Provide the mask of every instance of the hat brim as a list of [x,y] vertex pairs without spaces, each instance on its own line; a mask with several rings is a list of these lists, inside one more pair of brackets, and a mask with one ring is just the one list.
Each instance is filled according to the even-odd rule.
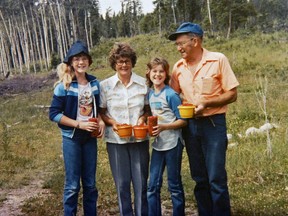
[[63,61],[63,62],[67,64],[71,61],[72,57],[73,57],[80,54],[85,54],[91,59],[92,59],[91,55],[88,53],[84,51],[76,51],[70,54],[70,55],[65,57]]
[[179,32],[175,32],[169,35],[168,38],[169,40],[174,41],[176,40],[178,35],[183,34],[190,33],[190,31],[177,31]]

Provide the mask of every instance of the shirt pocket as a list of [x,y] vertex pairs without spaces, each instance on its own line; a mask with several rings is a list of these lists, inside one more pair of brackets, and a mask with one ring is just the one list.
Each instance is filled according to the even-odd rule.
[[202,80],[202,90],[201,94],[204,95],[209,95],[213,94],[216,90],[217,82],[218,84],[217,78],[213,77],[203,77]]

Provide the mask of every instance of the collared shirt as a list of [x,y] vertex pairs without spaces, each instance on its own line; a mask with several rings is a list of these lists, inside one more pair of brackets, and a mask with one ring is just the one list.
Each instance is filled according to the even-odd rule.
[[[203,48],[203,55],[201,60],[198,65],[194,74],[192,74],[188,68],[187,62],[183,59],[181,59],[174,65],[172,73],[170,85],[177,92],[182,94],[184,101],[190,103],[195,104],[196,99],[206,98],[208,99],[213,97],[218,96],[238,86],[239,84],[232,69],[226,56],[221,53],[215,52],[211,52]],[[219,107],[210,107],[206,108],[203,112],[203,116],[208,116],[216,114],[225,113],[227,110],[227,105]]]
[[[118,77],[117,72],[115,75],[100,82],[100,87],[101,91],[100,96],[100,107],[107,109],[106,115],[111,118],[112,118],[117,122],[123,124],[131,124],[132,126],[136,125],[139,118],[144,112],[144,106],[149,104],[147,97],[148,92],[148,88],[146,84],[146,80],[142,77],[132,72],[129,84],[125,86]],[[113,130],[112,126],[107,126],[105,133],[106,142],[117,143],[122,144],[124,143],[135,142],[135,140],[132,136],[130,139],[121,139]]]

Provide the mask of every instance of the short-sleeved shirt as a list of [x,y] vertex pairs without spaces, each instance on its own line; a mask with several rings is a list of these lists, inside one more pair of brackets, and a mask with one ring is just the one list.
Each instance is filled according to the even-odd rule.
[[[149,93],[149,102],[151,110],[153,115],[158,117],[158,124],[168,124],[173,122],[181,118],[177,107],[182,103],[179,94],[174,91],[173,89],[166,85],[157,95],[153,89]],[[155,138],[153,144],[152,142],[152,147],[157,150],[160,151],[170,150],[176,146],[179,138],[182,140],[181,129],[173,129],[171,130],[167,130],[161,131],[159,135]]]
[[[132,126],[136,125],[139,118],[144,112],[144,106],[149,104],[147,96],[148,96],[148,88],[146,84],[146,80],[142,77],[134,73],[132,73],[129,84],[125,86],[118,77],[117,72],[115,75],[100,82],[100,87],[101,91],[100,96],[100,107],[107,109],[106,115],[119,123],[124,124],[131,124]],[[106,142],[122,144],[129,143],[137,141],[132,137],[129,139],[123,139],[118,136],[113,130],[112,126],[106,126],[105,136]]]
[[[187,62],[183,59],[181,59],[174,65],[171,77],[170,85],[175,91],[182,94],[184,102],[195,104],[196,99],[202,98],[206,98],[208,99],[213,97],[218,96],[238,86],[239,84],[232,69],[226,56],[221,53],[215,52],[211,52],[203,48],[203,55],[201,60],[198,65],[194,74],[192,74],[188,68]],[[203,116],[207,116],[224,113],[227,111],[227,105],[217,107],[210,107],[206,108],[203,112]]]

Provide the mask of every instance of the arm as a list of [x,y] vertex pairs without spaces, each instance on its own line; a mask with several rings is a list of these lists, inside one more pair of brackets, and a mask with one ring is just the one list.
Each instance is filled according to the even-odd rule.
[[237,89],[236,87],[232,89],[218,96],[217,96],[210,98],[202,98],[201,100],[197,101],[195,105],[197,106],[195,110],[195,115],[201,115],[204,109],[208,107],[216,107],[223,106],[236,101],[237,99]]
[[169,130],[178,129],[187,125],[187,121],[182,119],[178,119],[172,123],[166,124],[158,124],[157,126],[153,127],[153,135],[156,136],[162,131],[167,130]]
[[114,119],[107,116],[106,114],[107,108],[101,108],[99,109],[99,113],[101,117],[101,118],[104,122],[106,125],[111,126],[112,126],[112,127],[114,131],[118,131],[117,125],[119,125],[119,123],[114,120]]
[[152,115],[151,110],[149,105],[145,105],[144,107],[144,111],[143,115],[140,116],[137,122],[137,125],[142,125],[146,124],[148,116],[151,116]]
[[72,127],[88,131],[88,132],[92,132],[92,131],[100,129],[98,123],[94,122],[84,121],[78,121],[70,118],[64,115],[63,115],[59,123],[63,125]]
[[101,115],[98,115],[98,120],[99,130],[98,128],[99,132],[99,135],[96,137],[100,137],[99,138],[103,136],[104,134],[105,128],[105,124],[101,117]]

